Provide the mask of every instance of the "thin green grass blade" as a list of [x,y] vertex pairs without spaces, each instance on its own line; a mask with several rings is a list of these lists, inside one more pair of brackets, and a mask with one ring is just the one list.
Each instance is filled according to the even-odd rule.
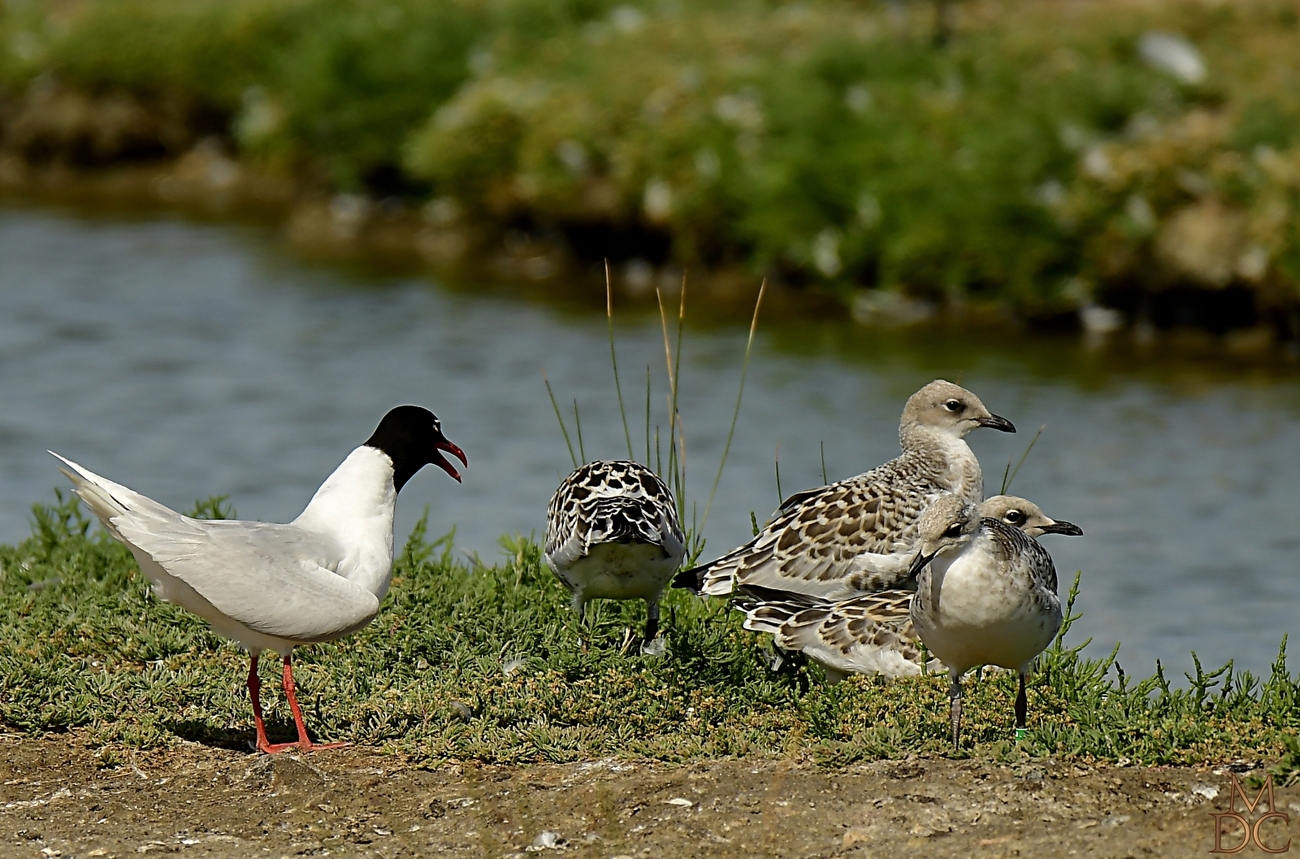
[[[1004,474],[1002,489],[999,494],[1006,494],[1023,464],[1026,460],[1036,443],[1047,427],[1044,423],[1039,429],[1031,440],[1014,469],[1010,473],[1009,478]],[[1008,467],[1010,466],[1010,462],[1008,462]]]
[[676,442],[677,450],[678,485],[680,490],[679,503],[680,507],[679,511],[683,518],[685,513],[685,493],[687,461],[686,456],[686,448],[683,422],[679,416],[677,427],[678,437]]
[[575,397],[573,401],[576,430],[579,448],[579,454],[584,464],[587,462],[583,442],[578,404]]
[[649,364],[647,364],[646,371],[646,390],[645,421],[646,465],[649,466],[651,458],[651,369]]
[[663,477],[662,449],[660,439],[660,428],[656,424],[654,433],[655,451],[655,467],[656,473]]
[[607,323],[612,366],[620,415],[622,420],[629,460],[635,459],[634,455],[628,422],[622,394],[617,362],[612,314],[612,286],[608,258],[605,262],[607,304]]
[[[675,434],[675,424],[673,408],[675,401],[675,391],[676,387],[672,362],[672,353],[662,293],[659,289],[655,289],[661,323],[661,329],[663,337],[669,386],[668,400],[670,425],[669,430],[670,443],[668,469],[670,473],[664,474],[662,467],[659,471],[660,475],[672,489],[673,478],[672,473],[674,464],[672,440]],[[658,435],[655,442],[658,448]]]
[[750,361],[755,333],[766,285],[765,279],[760,286],[749,331],[735,405],[724,448],[707,502],[701,525],[702,529],[707,522],[712,504],[723,472],[738,420],[747,372]]
[[683,337],[686,295],[686,277],[684,273],[681,288],[673,374],[674,382],[670,419],[675,419],[677,424],[677,434],[673,437],[680,440],[677,450],[677,463],[678,499],[679,510],[684,516],[686,499],[684,434],[678,409],[680,382],[680,365]]
[[781,483],[779,463],[779,442],[776,447],[776,451],[774,460],[776,481],[776,486],[778,494],[778,507],[784,500],[784,494],[781,487]]
[[668,402],[669,416],[669,438],[667,472],[661,475],[672,491],[678,505],[679,516],[684,514],[685,498],[685,487],[680,473],[678,437],[678,371],[680,364],[680,349],[682,325],[684,321],[685,293],[685,279],[683,279],[683,288],[679,310],[678,336],[677,350],[673,349],[666,318],[666,312],[661,291],[656,290],[661,320],[661,325],[664,341],[666,366],[670,385]]
[[574,452],[570,437],[558,406],[558,403],[548,380],[544,375],[544,382],[558,422],[575,470],[579,464]]

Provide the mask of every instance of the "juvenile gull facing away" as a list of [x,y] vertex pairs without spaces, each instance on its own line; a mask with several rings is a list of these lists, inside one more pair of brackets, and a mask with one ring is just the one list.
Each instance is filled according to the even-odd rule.
[[920,527],[920,546],[912,568],[918,576],[918,589],[909,608],[913,626],[926,647],[950,669],[950,714],[954,746],[959,746],[962,696],[961,677],[976,665],[994,665],[1018,671],[1019,683],[1015,707],[1016,729],[1025,729],[1027,710],[1025,676],[1033,660],[1051,643],[1063,622],[1056,573],[1050,554],[1023,531],[994,518],[980,518],[975,507],[952,495],[937,500],[924,515]]
[[[914,592],[900,589],[886,590],[836,601],[743,584],[738,589],[742,596],[734,606],[746,614],[745,629],[773,634],[775,644],[783,650],[800,651],[821,664],[832,684],[853,673],[881,674],[892,678],[920,674],[922,651],[909,613]],[[1082,530],[1072,523],[1048,518],[1036,504],[1022,497],[1002,495],[988,499],[979,506],[979,516],[997,519],[1033,537],[1051,533],[1081,536]],[[941,667],[938,660],[931,659],[928,668],[936,672]]]
[[981,426],[1014,433],[1011,422],[989,412],[973,393],[946,381],[936,380],[909,397],[900,420],[901,456],[858,476],[790,496],[752,541],[712,562],[680,573],[673,583],[706,595],[730,595],[736,585],[746,584],[834,599],[897,587],[908,577],[921,514],[939,494],[948,492],[975,504],[984,498],[981,466],[964,439],[968,433]]
[[[314,744],[308,736],[293,684],[291,654],[295,646],[337,639],[365,627],[377,614],[392,578],[394,505],[398,491],[425,464],[435,464],[460,482],[458,471],[440,452],[445,450],[467,464],[463,451],[444,436],[436,415],[421,407],[407,405],[390,410],[367,441],[355,449],[321,485],[301,515],[288,525],[236,520],[198,520],[186,517],[140,494],[97,475],[56,453],[64,472],[107,531],[128,547],[159,598],[179,605],[206,620],[214,631],[234,641],[251,654],[248,684],[260,752],[277,753],[293,746],[305,751],[343,744]],[[298,742],[271,744],[267,739],[260,702],[259,653],[266,648],[278,652],[283,658],[283,687],[297,727]]]
[[659,600],[684,557],[685,541],[674,500],[666,484],[650,469],[632,460],[598,460],[580,466],[563,481],[549,503],[544,560],[571,594],[573,607],[582,623],[587,601],[598,598],[621,600],[640,599],[647,603],[647,618],[642,647],[654,653],[659,620]]

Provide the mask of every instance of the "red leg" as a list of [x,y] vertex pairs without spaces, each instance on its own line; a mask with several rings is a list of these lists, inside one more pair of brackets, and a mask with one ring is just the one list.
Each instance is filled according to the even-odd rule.
[[338,743],[316,744],[311,741],[308,735],[302,713],[296,697],[296,690],[292,675],[291,658],[286,655],[283,662],[283,688],[296,724],[299,737],[298,741],[288,743],[259,745],[260,750],[269,754],[275,754],[291,748],[296,748],[303,752],[342,747],[348,743]]
[[[261,681],[257,674],[257,654],[252,654],[252,659],[248,660],[248,698],[252,703],[252,718],[257,727],[257,751],[263,751],[267,754],[274,754],[285,749],[285,745],[277,746],[272,746],[266,737],[266,724],[261,715]],[[285,744],[291,746],[292,742]]]
[[258,750],[270,753],[271,749],[265,730],[263,714],[260,702],[260,680],[258,674],[259,658],[258,654],[252,653],[250,661],[250,666],[247,683],[256,727],[256,745]]

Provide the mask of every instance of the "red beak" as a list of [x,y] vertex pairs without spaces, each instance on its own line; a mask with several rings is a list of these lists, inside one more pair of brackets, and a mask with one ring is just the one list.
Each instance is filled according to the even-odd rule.
[[[458,458],[464,466],[468,465],[467,459],[461,448],[449,440],[443,438],[435,443],[435,447],[439,450],[448,452]],[[461,475],[449,460],[438,453],[432,463],[445,471],[458,482],[462,482]]]

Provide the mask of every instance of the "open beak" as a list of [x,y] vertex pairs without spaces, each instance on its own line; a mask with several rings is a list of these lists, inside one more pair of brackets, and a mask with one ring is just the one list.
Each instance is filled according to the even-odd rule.
[[1051,524],[1046,526],[1042,526],[1040,530],[1045,534],[1058,534],[1070,536],[1082,536],[1084,532],[1080,527],[1067,521],[1057,520]]
[[[459,459],[465,467],[469,463],[461,448],[444,437],[443,437],[435,442],[435,448],[439,451],[446,451]],[[445,471],[458,482],[462,482],[461,476],[453,464],[439,453],[436,453],[432,463]]]
[[932,553],[927,555],[919,550],[917,555],[910,567],[908,577],[915,578],[933,559],[937,553]]
[[988,416],[976,418],[978,425],[982,427],[986,427],[1005,432],[1014,433],[1016,432],[1014,425],[1008,420],[1002,417],[990,414]]

